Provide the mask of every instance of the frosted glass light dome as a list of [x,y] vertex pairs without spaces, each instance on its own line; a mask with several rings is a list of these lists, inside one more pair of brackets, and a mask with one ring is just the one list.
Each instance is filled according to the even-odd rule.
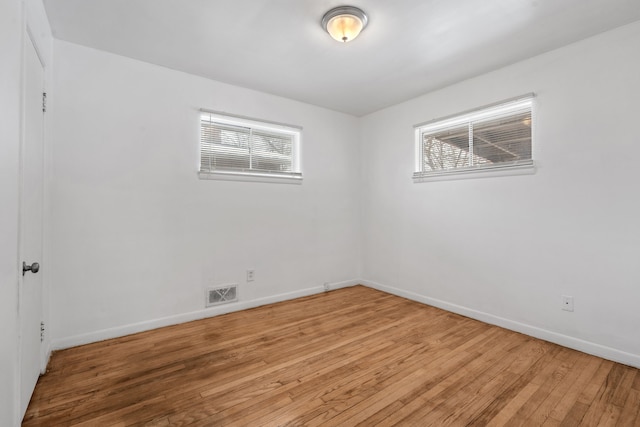
[[366,26],[368,19],[365,13],[361,10],[355,7],[347,6],[343,6],[332,9],[325,14],[322,20],[322,26],[334,39],[340,42],[348,42],[356,38]]

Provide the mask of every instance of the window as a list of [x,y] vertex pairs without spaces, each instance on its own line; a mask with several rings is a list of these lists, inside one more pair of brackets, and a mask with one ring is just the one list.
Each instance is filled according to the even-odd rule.
[[300,166],[300,138],[301,128],[209,112],[200,111],[200,165],[199,174],[200,178],[230,179],[287,182],[300,182],[302,178]]
[[532,152],[532,108],[533,94],[518,98],[476,110],[415,126],[416,144],[416,166],[414,177],[417,181],[434,176],[461,174],[472,172],[494,170],[533,169]]

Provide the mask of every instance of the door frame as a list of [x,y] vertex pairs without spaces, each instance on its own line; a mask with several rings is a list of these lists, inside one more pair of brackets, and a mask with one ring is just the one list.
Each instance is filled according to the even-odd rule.
[[[47,325],[49,322],[49,290],[48,281],[50,268],[48,268],[49,226],[50,217],[49,215],[51,203],[50,198],[49,184],[51,176],[51,163],[50,159],[51,153],[48,147],[49,123],[48,117],[52,108],[52,97],[49,89],[50,75],[51,71],[44,54],[37,37],[34,36],[28,21],[25,26],[26,43],[31,42],[35,50],[43,70],[43,77],[42,88],[43,92],[47,94],[46,99],[46,111],[43,115],[43,134],[42,138],[43,150],[43,181],[42,185],[43,191],[43,196],[42,207],[43,211],[42,232],[42,253],[41,264],[45,264],[46,268],[37,274],[42,274],[42,319]],[[51,339],[47,328],[43,333],[44,339],[41,344],[40,365],[40,369],[41,375],[45,373],[51,353]],[[20,263],[20,273],[22,266]]]
[[[26,105],[25,98],[27,94],[27,51],[31,43],[42,68],[42,90],[46,93],[49,80],[49,71],[42,48],[29,23],[29,12],[23,3],[23,19],[21,43],[21,57],[20,112],[20,129],[18,179],[18,202],[17,243],[16,247],[18,261],[16,281],[18,302],[16,313],[17,326],[16,343],[17,350],[16,383],[16,394],[15,405],[18,422],[22,422],[21,404],[23,385],[21,379],[23,363],[22,352],[22,314],[21,309],[23,298],[23,286],[22,263],[25,259],[23,236],[24,217],[25,213],[23,200],[24,192],[24,184],[26,141]],[[46,147],[47,137],[47,122],[45,113],[42,119],[42,189],[43,193],[42,206],[42,232],[41,247],[42,259],[37,261],[42,263],[45,257],[46,246],[45,239],[48,233],[46,227],[48,223],[48,188],[47,184],[49,171],[48,151]],[[45,373],[50,353],[50,339],[46,342],[42,340],[38,350],[39,374]],[[41,321],[48,322],[48,293],[45,293],[45,284],[47,275],[42,271],[37,274],[42,274],[41,293]]]
[[[26,22],[25,29],[25,35],[23,45],[23,65],[22,100],[22,132],[20,152],[21,156],[20,163],[20,182],[19,195],[20,199],[19,226],[18,232],[19,236],[19,257],[22,257],[22,240],[21,230],[23,218],[22,206],[24,153],[26,133],[24,128],[26,124],[24,119],[25,115],[25,106],[24,97],[26,94],[26,79],[23,77],[26,72],[26,50],[30,42],[34,49],[42,68],[43,75],[42,88],[43,93],[47,93],[47,77],[48,67],[41,49],[35,37],[28,22]],[[42,123],[42,153],[43,157],[42,184],[43,193],[42,208],[42,257],[39,263],[42,264],[46,256],[45,251],[45,242],[47,218],[47,178],[48,166],[46,145],[47,125],[46,114],[43,114]],[[45,341],[42,341],[40,348],[40,374],[45,373],[50,351],[46,351]],[[42,275],[42,305],[41,309],[42,317],[42,321],[46,322],[45,311],[47,304],[44,297],[45,291],[45,277],[47,277],[46,270],[38,272]],[[21,259],[19,265],[19,275],[20,287],[19,292],[21,292],[22,280],[22,262],[27,260]]]

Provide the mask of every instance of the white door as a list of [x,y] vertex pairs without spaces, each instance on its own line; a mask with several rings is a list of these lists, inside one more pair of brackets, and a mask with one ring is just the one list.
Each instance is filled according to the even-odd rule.
[[[22,150],[20,232],[20,256],[27,266],[37,269],[33,263],[40,263],[42,258],[43,236],[43,207],[44,193],[43,189],[44,165],[43,131],[44,127],[43,97],[44,77],[43,66],[29,37],[26,37],[25,50],[23,117],[24,121],[24,136]],[[41,343],[40,323],[42,319],[42,273],[26,270],[19,283],[20,365],[20,401],[21,419],[25,412],[40,373]]]

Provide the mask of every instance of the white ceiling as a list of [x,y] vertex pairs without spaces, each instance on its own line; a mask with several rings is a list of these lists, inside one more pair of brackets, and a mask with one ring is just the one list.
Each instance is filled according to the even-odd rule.
[[[330,0],[44,0],[55,38],[99,49],[227,83],[254,89],[360,116],[462,80],[640,19],[640,0],[355,0],[346,2]],[[369,15],[369,24],[358,39],[346,44],[335,42],[320,26],[320,20],[328,9],[345,4],[360,7]]]

